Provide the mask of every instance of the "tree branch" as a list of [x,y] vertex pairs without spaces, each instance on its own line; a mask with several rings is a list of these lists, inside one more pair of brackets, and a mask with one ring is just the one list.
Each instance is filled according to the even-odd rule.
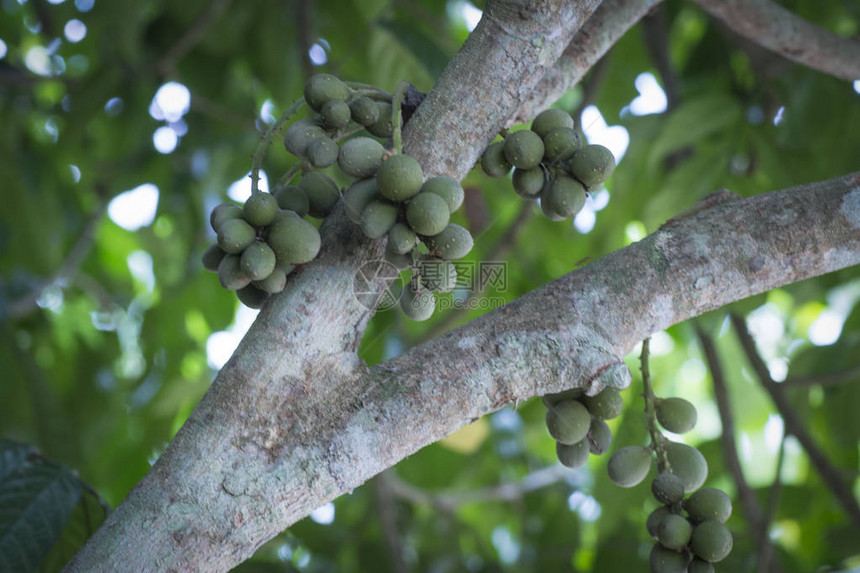
[[807,387],[819,385],[822,386],[837,386],[848,382],[860,380],[860,364],[844,371],[825,374],[791,376],[787,378],[781,383],[781,387],[786,388]]
[[[785,396],[783,388],[771,378],[769,370],[757,350],[754,340],[748,330],[744,318],[732,313],[730,317],[742,347],[763,388],[769,393],[774,404],[783,419],[786,433],[794,436],[806,452],[821,478],[853,522],[860,527],[860,507],[839,471],[819,448],[809,433],[805,425]],[[856,193],[860,197],[860,187],[856,187]]]
[[860,42],[839,36],[799,17],[771,0],[692,0],[704,10],[723,21],[732,29],[744,37],[769,49],[792,61],[839,78],[850,81],[860,78]]

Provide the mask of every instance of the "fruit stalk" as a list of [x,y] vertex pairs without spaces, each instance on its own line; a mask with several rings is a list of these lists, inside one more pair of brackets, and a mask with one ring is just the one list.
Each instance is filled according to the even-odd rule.
[[669,465],[665,450],[663,446],[663,437],[657,426],[657,422],[655,406],[655,395],[651,384],[649,363],[650,351],[650,337],[643,340],[640,358],[640,369],[642,373],[643,383],[643,395],[645,403],[645,409],[646,421],[652,442],[651,448],[656,452],[659,472],[666,472],[670,471]]
[[252,167],[250,175],[252,182],[252,194],[259,193],[259,172],[269,146],[272,142],[272,138],[282,130],[284,126],[302,107],[306,103],[303,97],[295,101],[287,108],[273,125],[263,134],[252,157]]

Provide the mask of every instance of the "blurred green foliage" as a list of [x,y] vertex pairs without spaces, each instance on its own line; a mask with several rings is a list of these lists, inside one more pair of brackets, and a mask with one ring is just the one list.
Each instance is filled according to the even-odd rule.
[[[211,237],[206,218],[233,182],[245,179],[260,130],[298,96],[308,70],[324,71],[391,90],[404,78],[426,91],[468,34],[463,1],[343,0],[312,3],[225,0],[1,0],[0,10],[0,188],[0,317],[0,435],[37,446],[43,454],[73,468],[114,507],[150,467],[205,391],[217,370],[207,356],[207,343],[232,324],[239,303],[198,262]],[[634,116],[635,79],[644,72],[661,78],[639,24],[607,56],[602,74],[590,76],[592,101],[577,87],[556,104],[572,112],[594,104],[608,124],[626,128],[630,143],[607,187],[609,200],[588,232],[526,212],[506,180],[490,180],[476,169],[464,180],[468,202],[456,221],[471,227],[477,243],[467,260],[506,260],[507,286],[484,294],[508,301],[653,231],[664,221],[721,186],[748,195],[832,177],[857,169],[860,117],[860,95],[850,84],[804,69],[742,42],[689,3],[665,3],[667,62],[678,86],[667,112]],[[237,571],[393,571],[392,553],[399,553],[411,571],[642,571],[650,547],[643,521],[654,505],[646,485],[622,491],[605,480],[605,455],[563,478],[511,501],[470,502],[443,510],[368,484],[336,501],[331,524],[306,519],[267,544]],[[747,314],[767,364],[780,376],[815,376],[856,367],[860,340],[860,282],[856,268],[797,284],[733,305]],[[482,419],[474,433],[430,446],[396,466],[397,478],[425,492],[472,492],[498,483],[515,483],[555,462],[554,446],[543,427],[543,405],[533,400]],[[860,568],[860,528],[852,525],[794,440],[787,438],[780,496],[770,530],[785,572]],[[715,337],[727,377],[744,470],[764,508],[772,484],[781,434],[779,417],[749,368],[721,310],[698,320]],[[737,494],[719,448],[720,425],[706,368],[692,327],[682,323],[655,338],[652,365],[658,395],[682,395],[699,406],[700,424],[690,439],[710,460],[709,484]],[[837,386],[810,385],[790,390],[790,397],[818,443],[858,494],[860,377]],[[411,323],[396,312],[379,312],[368,329],[360,354],[370,365],[396,355],[438,330],[467,321],[485,310],[439,312],[429,323]],[[100,212],[113,197],[147,183],[159,189],[155,219],[137,230],[126,230]],[[860,7],[852,2],[795,0],[785,6],[845,36],[858,34]],[[616,444],[646,443],[638,378],[635,373],[623,417],[611,422]],[[166,82],[179,82],[190,91],[190,110],[171,124],[150,114],[154,95]],[[735,549],[719,571],[754,571],[757,551],[735,498]],[[275,145],[263,166],[271,180],[291,166],[287,152]],[[156,151],[152,137],[159,127],[178,135],[178,146],[168,154]],[[841,337],[824,347],[809,339],[837,332],[842,322]],[[56,545],[47,566],[68,557],[68,546]],[[62,536],[75,547],[88,533],[78,530]],[[82,260],[60,272],[79,246]],[[312,44],[321,66],[306,57]]]

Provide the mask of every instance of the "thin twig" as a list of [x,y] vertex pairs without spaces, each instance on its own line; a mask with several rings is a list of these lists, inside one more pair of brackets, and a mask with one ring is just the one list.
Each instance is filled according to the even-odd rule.
[[390,469],[378,475],[373,481],[373,487],[376,509],[381,523],[386,546],[392,565],[391,570],[397,573],[408,573],[410,569],[405,560],[399,527],[397,523],[397,510],[389,478],[393,473]]
[[314,73],[313,66],[310,56],[310,49],[312,46],[312,38],[313,22],[311,5],[313,0],[297,0],[295,5],[296,9],[296,24],[298,28],[297,40],[303,73],[306,81]]
[[199,17],[167,51],[157,63],[157,68],[162,75],[168,76],[174,73],[178,62],[201,41],[209,27],[226,11],[230,4],[230,0],[213,0]]
[[793,377],[789,377],[780,383],[782,387],[789,388],[819,386],[837,386],[848,382],[860,380],[860,364],[844,371],[825,374],[801,375]]
[[782,473],[785,457],[785,436],[780,442],[777,458],[774,480],[770,489],[765,514],[760,529],[762,535],[758,543],[758,558],[757,573],[766,573],[777,570],[778,562],[772,562],[774,551],[774,547],[770,540],[768,533],[770,526],[775,516],[779,504],[779,500],[782,490]]
[[650,352],[650,338],[645,338],[642,343],[642,348],[640,356],[640,370],[642,374],[643,386],[643,394],[645,405],[645,412],[648,429],[652,442],[651,447],[655,451],[657,459],[657,464],[660,472],[667,472],[671,469],[668,460],[667,453],[664,447],[664,437],[657,426],[656,411],[655,405],[656,399],[651,382],[649,362]]
[[671,62],[669,54],[669,32],[664,5],[657,5],[648,15],[642,19],[642,25],[643,35],[646,47],[662,81],[667,100],[667,111],[671,112],[680,102],[681,97],[678,76]]
[[273,125],[262,135],[257,147],[252,157],[252,167],[250,175],[252,182],[252,193],[259,193],[259,172],[269,146],[272,142],[272,138],[283,129],[284,125],[301,109],[305,102],[302,97],[294,102],[287,108]]
[[803,422],[785,396],[783,388],[771,378],[768,368],[758,352],[755,342],[748,330],[744,318],[735,314],[729,315],[742,347],[763,388],[769,393],[776,408],[783,419],[786,433],[795,436],[807,454],[825,484],[855,524],[860,526],[860,508],[850,489],[846,485],[838,469],[834,467],[812,438]]
[[403,98],[409,86],[408,82],[402,80],[392,96],[392,114],[391,118],[393,129],[393,146],[395,153],[402,154],[402,123],[401,106]]

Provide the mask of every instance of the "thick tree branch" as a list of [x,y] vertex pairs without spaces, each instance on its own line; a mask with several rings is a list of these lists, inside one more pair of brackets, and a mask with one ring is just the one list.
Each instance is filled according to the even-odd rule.
[[704,10],[723,21],[733,30],[752,41],[781,55],[790,60],[841,79],[852,81],[860,78],[860,42],[839,36],[799,17],[771,0],[693,0]]

